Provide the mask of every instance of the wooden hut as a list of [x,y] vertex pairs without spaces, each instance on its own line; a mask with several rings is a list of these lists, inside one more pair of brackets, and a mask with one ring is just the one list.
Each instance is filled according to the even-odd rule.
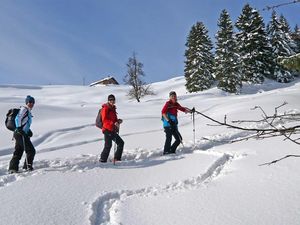
[[111,76],[109,76],[105,78],[95,82],[91,83],[89,86],[105,85],[111,85],[111,84],[115,85],[119,85],[119,84],[115,78]]

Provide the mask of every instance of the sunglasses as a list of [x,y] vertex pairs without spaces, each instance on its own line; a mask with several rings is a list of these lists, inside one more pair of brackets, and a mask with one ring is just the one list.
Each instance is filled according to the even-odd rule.
[[115,99],[108,99],[108,101],[115,101]]
[[34,104],[36,103],[34,101],[30,101],[27,103]]

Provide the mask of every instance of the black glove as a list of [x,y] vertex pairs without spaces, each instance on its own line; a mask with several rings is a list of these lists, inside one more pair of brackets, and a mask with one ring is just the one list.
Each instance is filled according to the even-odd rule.
[[176,123],[174,121],[170,119],[168,122],[172,128],[176,127]]
[[21,135],[24,136],[26,135],[22,128],[23,127],[17,127],[15,131],[16,133]]
[[33,135],[33,132],[29,129],[28,133],[27,131],[27,136],[30,137],[34,136]]
[[117,134],[118,133],[120,128],[120,125],[117,121],[114,125],[114,130]]

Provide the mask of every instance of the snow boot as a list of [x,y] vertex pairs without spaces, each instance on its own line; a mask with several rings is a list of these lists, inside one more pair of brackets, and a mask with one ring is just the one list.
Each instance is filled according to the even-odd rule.
[[107,161],[103,159],[99,159],[99,162],[102,163],[106,163]]
[[8,172],[8,174],[11,174],[18,173],[18,170],[13,169],[9,169]]
[[115,158],[111,161],[115,164],[117,162],[121,162],[121,159],[117,159]]
[[26,171],[33,171],[34,169],[31,164],[26,165],[25,163],[23,166],[23,169]]

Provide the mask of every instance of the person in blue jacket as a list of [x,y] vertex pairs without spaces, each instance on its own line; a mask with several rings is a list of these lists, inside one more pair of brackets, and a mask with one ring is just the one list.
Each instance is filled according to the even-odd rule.
[[17,173],[19,169],[19,161],[21,160],[24,150],[26,155],[23,167],[24,170],[33,171],[33,162],[36,151],[30,139],[33,134],[30,128],[32,121],[32,116],[31,111],[35,104],[35,100],[32,96],[28,95],[25,100],[26,106],[22,106],[18,114],[15,119],[16,129],[14,132],[15,146],[15,150],[12,158],[9,164],[9,170],[8,168],[9,173]]
[[[178,129],[178,121],[177,117],[178,111],[179,110],[186,113],[192,113],[192,110],[188,108],[184,107],[181,106],[177,101],[177,95],[175,91],[171,91],[169,94],[169,101],[166,102],[162,110],[162,119],[163,123],[164,131],[166,135],[166,138],[164,146],[163,154],[169,154],[176,153],[176,150],[178,146],[182,141],[182,137]],[[172,136],[174,136],[175,140],[175,142],[171,145],[172,140]]]

